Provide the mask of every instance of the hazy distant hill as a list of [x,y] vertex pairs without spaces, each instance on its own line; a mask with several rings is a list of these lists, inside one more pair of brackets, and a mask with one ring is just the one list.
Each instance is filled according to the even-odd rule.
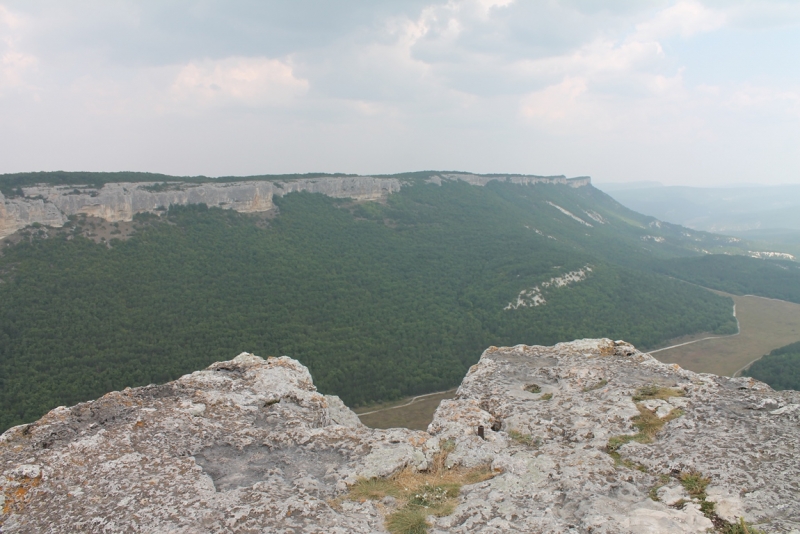
[[621,188],[621,184],[612,184],[606,189],[601,183],[598,187],[632,210],[655,217],[662,220],[700,230],[730,234],[757,230],[778,229],[800,230],[800,185],[767,186],[755,187],[699,188],[682,186]]

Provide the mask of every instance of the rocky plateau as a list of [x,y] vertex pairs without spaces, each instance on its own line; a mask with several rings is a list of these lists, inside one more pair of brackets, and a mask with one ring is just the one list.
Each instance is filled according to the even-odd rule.
[[[35,423],[11,428],[0,437],[0,529],[3,533],[78,532],[193,532],[360,533],[386,532],[385,519],[399,504],[392,500],[348,499],[350,488],[363,480],[390,478],[403,470],[425,472],[445,449],[444,469],[490,466],[493,478],[462,487],[452,514],[427,518],[431,533],[669,533],[716,532],[743,520],[764,532],[800,533],[800,391],[775,391],[754,379],[698,374],[660,362],[626,343],[599,339],[544,346],[489,347],[465,377],[454,400],[442,401],[427,431],[368,429],[337,397],[318,394],[306,367],[288,357],[265,359],[246,353],[167,383],[112,392],[95,401],[54,409]],[[645,412],[665,425],[649,440],[635,441],[637,417]],[[693,493],[685,481],[687,474],[706,481],[701,494]]]
[[[400,190],[404,182],[395,178],[362,176],[303,178],[284,181],[267,181],[255,180],[235,182],[215,182],[199,183],[177,182],[158,183],[150,182],[133,183],[127,182],[109,183],[98,189],[79,184],[66,186],[41,185],[23,188],[23,195],[7,198],[0,192],[0,239],[35,223],[59,228],[73,215],[83,214],[101,218],[111,222],[130,221],[136,213],[156,213],[173,205],[201,204],[249,213],[269,211],[274,208],[273,198],[297,191],[319,193],[336,198],[351,198],[355,200],[377,200]],[[527,176],[489,176],[469,174],[443,174],[428,180],[433,183],[441,184],[443,180],[460,180],[475,185],[485,186],[489,181],[502,180],[523,184],[548,183],[579,187],[591,184],[588,177],[579,178]]]

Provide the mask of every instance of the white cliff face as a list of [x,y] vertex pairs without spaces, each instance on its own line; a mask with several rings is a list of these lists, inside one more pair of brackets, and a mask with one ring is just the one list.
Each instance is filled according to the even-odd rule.
[[[430,533],[703,533],[715,526],[711,520],[733,522],[742,517],[769,532],[795,533],[800,526],[800,464],[796,459],[800,437],[800,392],[776,392],[758,381],[698,374],[659,362],[626,343],[600,339],[554,345],[489,348],[467,374],[454,400],[443,401],[426,433],[404,429],[376,430],[367,428],[336,398],[318,394],[305,367],[288,357],[263,359],[246,353],[164,385],[129,389],[69,408],[56,408],[34,424],[12,428],[0,437],[0,528],[3,533],[65,532],[233,532],[385,533],[384,519],[398,504],[392,500],[340,500],[360,477],[389,477],[403,469],[425,470],[446,447],[446,466],[491,465],[496,477],[461,488],[458,507],[449,516],[428,518]],[[628,442],[617,449],[618,459],[606,452],[610,439],[637,433],[633,420],[642,409],[667,422],[649,443]],[[709,479],[704,498],[693,497],[679,480],[687,472]],[[681,395],[636,402],[637,390],[650,385],[664,386]]]
[[[272,198],[294,192],[304,191],[323,194],[335,198],[350,198],[362,201],[379,199],[400,190],[402,183],[394,178],[380,178],[365,176],[349,177],[328,177],[301,179],[290,181],[246,181],[227,183],[195,183],[173,182],[162,188],[158,183],[109,183],[98,189],[76,186],[40,186],[24,188],[24,197],[6,198],[0,194],[0,239],[34,223],[57,227],[62,226],[70,215],[83,214],[98,217],[111,222],[130,221],[135,214],[166,209],[173,205],[201,204],[248,213],[270,211],[274,206]],[[477,185],[485,185],[488,181],[506,179],[515,183],[558,183],[578,187],[589,184],[589,178],[567,179],[563,177],[490,177],[464,174],[460,175],[443,175],[444,180],[462,180]]]
[[110,183],[97,190],[85,187],[65,186],[40,186],[24,188],[25,198],[7,199],[0,197],[0,239],[35,222],[56,227],[62,226],[69,215],[84,214],[101,218],[112,222],[132,220],[134,214],[165,209],[172,205],[206,204],[210,207],[218,207],[248,213],[268,211],[274,207],[273,197],[297,191],[320,193],[336,198],[352,198],[358,200],[376,200],[400,189],[400,182],[395,179],[383,179],[368,177],[302,179],[288,182],[247,181],[228,183],[169,183],[164,191],[155,183]]
[[34,223],[58,227],[62,226],[67,219],[65,215],[53,204],[41,199],[31,199],[5,198],[0,192],[0,238],[5,237],[24,227]]

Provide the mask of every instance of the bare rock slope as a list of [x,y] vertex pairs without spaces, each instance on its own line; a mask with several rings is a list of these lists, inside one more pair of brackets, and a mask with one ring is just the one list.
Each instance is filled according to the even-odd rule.
[[12,428],[0,437],[0,529],[3,533],[42,532],[204,532],[349,533],[385,532],[384,518],[400,505],[394,500],[347,499],[349,488],[359,480],[391,476],[402,470],[427,470],[446,447],[448,467],[490,465],[496,474],[492,479],[463,487],[453,514],[428,518],[430,532],[673,533],[717,531],[743,518],[766,532],[800,532],[800,392],[777,392],[752,379],[733,379],[692,372],[661,363],[623,342],[585,340],[551,346],[490,347],[466,376],[455,399],[442,402],[428,431],[366,429],[338,398],[318,394],[305,367],[288,357],[262,359],[246,353],[164,385],[129,389],[69,408],[56,408],[36,423]]

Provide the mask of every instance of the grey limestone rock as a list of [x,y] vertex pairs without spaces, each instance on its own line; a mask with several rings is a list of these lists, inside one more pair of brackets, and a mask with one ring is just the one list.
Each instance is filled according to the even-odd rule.
[[[449,444],[448,466],[492,464],[496,477],[461,489],[460,503],[451,516],[429,518],[431,532],[622,533],[671,533],[706,532],[716,527],[701,508],[714,502],[715,520],[733,522],[742,517],[768,532],[796,532],[800,527],[800,462],[796,461],[800,436],[800,392],[776,392],[753,379],[731,379],[693,372],[659,362],[622,341],[585,340],[551,346],[490,347],[466,376],[454,399],[442,403],[427,431],[367,429],[337,397],[319,395],[306,368],[288,357],[262,359],[246,353],[166,384],[112,392],[95,401],[54,409],[37,422],[10,429],[0,437],[0,531],[4,533],[63,532],[264,532],[385,533],[384,514],[398,504],[393,499],[360,502],[340,499],[359,477],[386,477],[406,468],[425,470],[445,442]],[[610,437],[636,433],[631,420],[641,412],[632,398],[640,387],[656,385],[683,393],[645,406],[668,421],[651,443],[630,442],[619,447],[617,460],[606,451]],[[693,498],[680,482],[681,473],[697,473],[709,479],[704,502]],[[484,438],[478,437],[477,426],[484,426]]]

